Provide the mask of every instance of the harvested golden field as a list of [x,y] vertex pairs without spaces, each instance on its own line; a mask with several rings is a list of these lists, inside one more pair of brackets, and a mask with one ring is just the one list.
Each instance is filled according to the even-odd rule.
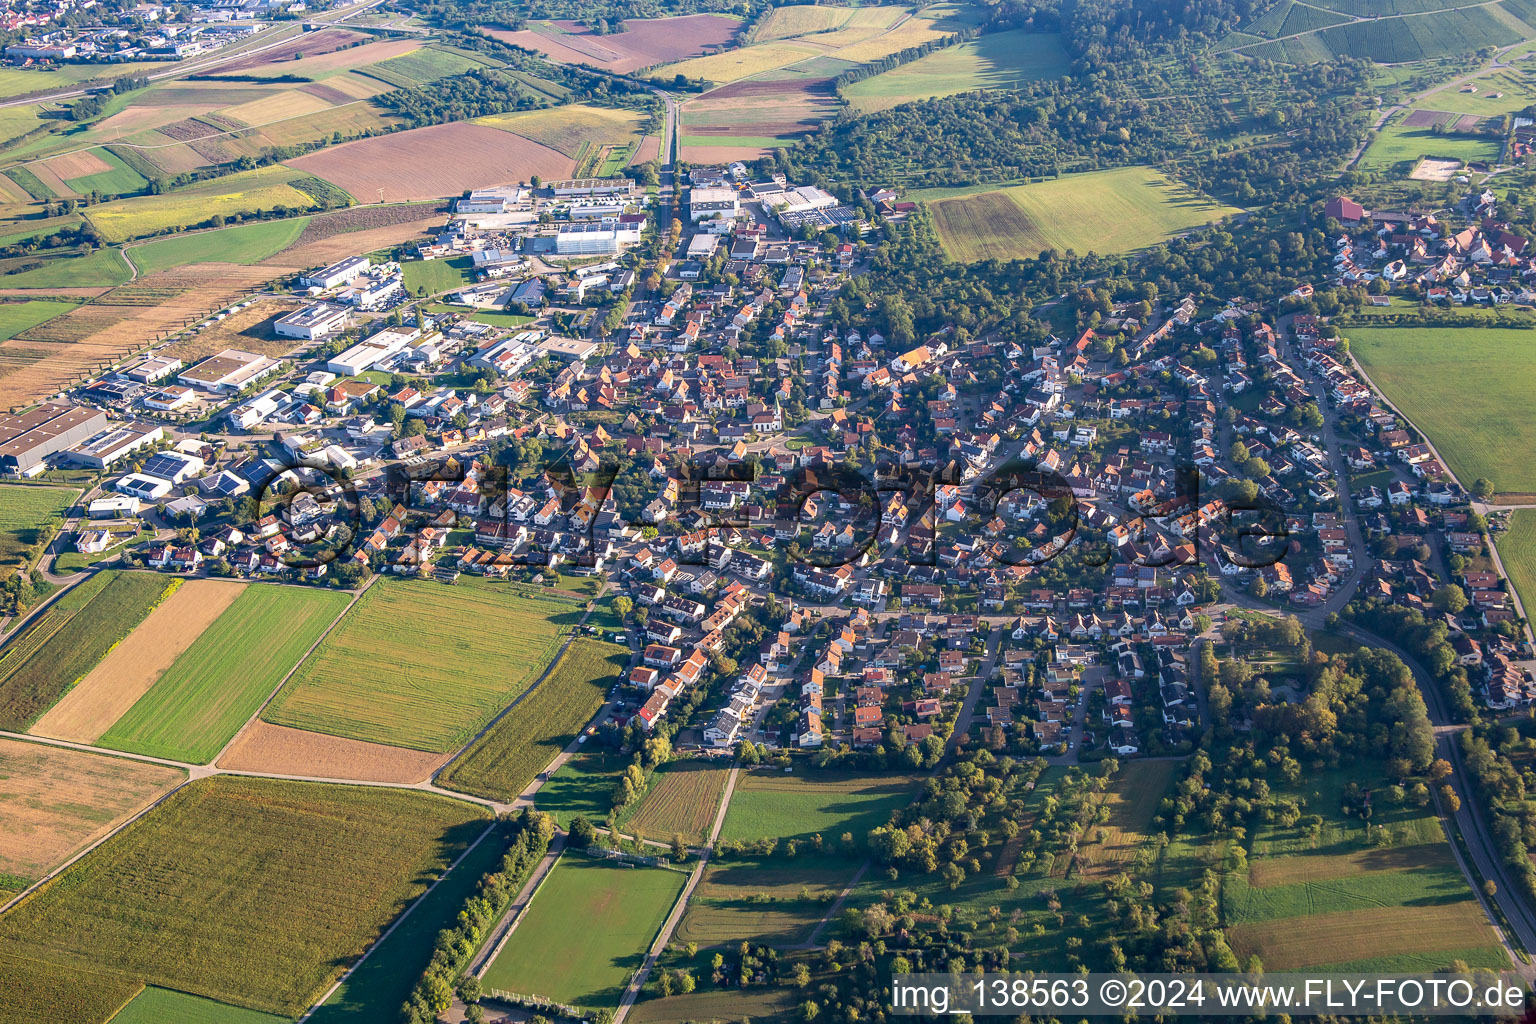
[[42,184],[56,196],[60,198],[76,198],[79,194],[70,188],[59,175],[45,162],[36,162],[26,166],[26,170],[30,171]]
[[0,818],[7,824],[0,832],[0,874],[29,884],[184,780],[186,776],[180,769],[0,737]]
[[154,684],[176,659],[242,592],[246,584],[223,580],[201,579],[188,581],[159,606],[29,730],[31,734],[92,744]]
[[274,95],[251,100],[246,103],[224,108],[221,115],[253,126],[257,126],[284,119],[317,112],[328,108],[330,104],[320,97],[294,87]]
[[163,351],[170,357],[179,358],[188,364],[229,348],[234,348],[270,357],[281,356],[303,344],[295,339],[279,337],[273,328],[276,320],[300,307],[302,303],[293,300],[264,298],[189,337],[166,346]]
[[53,173],[66,180],[94,174],[111,172],[114,168],[99,156],[95,150],[86,150],[79,152],[62,155],[50,158],[44,162]]
[[228,770],[390,783],[409,785],[425,781],[452,756],[339,737],[277,725],[257,719],[247,726],[218,761],[218,767]]
[[1449,845],[1442,843],[1425,843],[1418,845],[1354,851],[1346,854],[1332,855],[1314,854],[1254,858],[1249,865],[1249,881],[1253,886],[1263,888],[1349,877],[1367,873],[1454,867]]
[[1470,900],[1427,906],[1398,906],[1336,912],[1242,924],[1228,929],[1231,946],[1241,961],[1257,953],[1267,971],[1287,970],[1373,958],[1497,947],[1498,939],[1476,901]]
[[479,118],[473,123],[511,132],[576,159],[587,145],[623,145],[632,141],[642,118],[638,112],[594,107],[582,104],[564,106],[527,112],[512,112]]
[[[312,53],[305,48],[303,58],[261,64],[230,73],[267,78],[291,76],[313,79],[323,79],[338,72],[359,68],[421,49],[423,42],[417,39],[391,39],[324,53]],[[217,74],[210,80],[216,84],[223,84]]]
[[570,157],[529,140],[517,141],[498,130],[464,122],[432,126],[348,143],[297,158],[289,165],[332,182],[363,202],[377,201],[382,190],[384,201],[394,202],[456,196],[466,189],[526,180],[535,175],[548,179],[570,176],[574,166]]

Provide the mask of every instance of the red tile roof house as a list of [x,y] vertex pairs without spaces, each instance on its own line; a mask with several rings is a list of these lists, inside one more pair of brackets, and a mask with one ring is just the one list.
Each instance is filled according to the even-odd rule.
[[1345,197],[1336,197],[1328,202],[1325,206],[1325,215],[1346,223],[1354,223],[1363,219],[1368,214],[1359,203]]

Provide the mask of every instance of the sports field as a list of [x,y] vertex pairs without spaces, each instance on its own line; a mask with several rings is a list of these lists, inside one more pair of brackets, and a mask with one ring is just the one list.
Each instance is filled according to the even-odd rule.
[[1127,252],[1153,245],[1176,233],[1240,212],[1201,195],[1152,168],[1131,167],[1069,175],[1047,181],[945,198],[934,197],[931,207],[942,242],[950,258],[963,262],[991,259],[1031,258],[1046,250],[1109,253]]
[[614,644],[582,638],[574,640],[546,679],[516,705],[439,776],[439,785],[467,793],[496,800],[512,800],[575,738],[602,706],[607,692],[629,660],[629,649]]
[[382,580],[369,589],[284,688],[262,717],[275,724],[442,753],[458,748],[538,677],[581,612],[574,602],[416,581]]
[[1511,584],[1515,589],[1528,616],[1536,609],[1536,510],[1521,509],[1511,512],[1508,530],[1493,535],[1495,546]]
[[[22,485],[0,485],[0,568],[20,565],[31,549],[43,539],[43,526],[51,519],[62,516],[80,492],[75,489]],[[5,305],[0,311],[12,308]]]
[[0,649],[0,728],[22,732],[136,627],[176,582],[156,573],[107,571],[98,573],[61,597],[31,626]]
[[1536,404],[1536,331],[1492,328],[1351,328],[1346,329],[1351,351],[1377,386],[1434,444],[1463,485],[1470,487],[1478,477],[1487,477],[1501,494],[1536,494],[1536,465],[1528,456],[1536,447],[1536,419],[1522,413]]
[[669,762],[658,769],[645,795],[632,812],[621,821],[621,828],[641,837],[666,842],[678,834],[689,844],[701,844],[706,840],[716,815],[730,770],[723,764],[705,761],[679,761]]
[[98,741],[103,746],[200,764],[212,760],[348,603],[349,594],[294,587],[250,584]]
[[85,969],[287,1016],[301,1014],[464,846],[483,830],[487,811],[466,803],[399,790],[217,777],[192,783],[0,918],[0,941],[8,952],[70,977]]
[[638,968],[688,877],[681,871],[633,866],[566,853],[547,876],[502,951],[482,976],[486,988],[548,997],[564,1003],[594,1009],[615,1007],[630,974]]
[[806,837],[819,832],[827,842],[835,841],[846,831],[861,842],[869,830],[886,823],[892,811],[911,801],[916,780],[908,776],[865,776],[839,772],[809,771],[802,768],[791,774],[761,769],[740,774],[720,836],[721,841]]
[[0,880],[0,889],[24,887],[75,853],[82,847],[183,780],[186,773],[173,768],[31,742],[0,738],[0,817],[7,825],[0,833]]
[[200,263],[225,262],[249,265],[269,257],[283,250],[296,240],[308,222],[308,218],[293,218],[188,234],[131,248],[126,255],[144,274]]
[[842,94],[856,110],[867,113],[886,109],[908,102],[979,90],[1009,90],[1030,82],[1070,74],[1070,60],[1057,33],[1031,33],[1018,29],[984,35],[972,41],[948,47],[891,70],[844,87]]

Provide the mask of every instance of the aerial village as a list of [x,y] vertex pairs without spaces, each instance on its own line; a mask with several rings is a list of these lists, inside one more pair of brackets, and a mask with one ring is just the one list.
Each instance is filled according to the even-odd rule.
[[[0,418],[0,472],[26,478],[89,470],[95,485],[60,540],[80,553],[186,575],[264,577],[320,587],[351,587],[372,574],[421,576],[452,586],[465,575],[548,583],[589,576],[625,599],[619,639],[634,652],[621,692],[622,719],[645,731],[684,715],[679,742],[724,753],[746,745],[824,751],[828,757],[935,759],[950,734],[968,730],[995,749],[1059,759],[1186,752],[1199,734],[1203,708],[1191,679],[1192,642],[1240,622],[1243,608],[1277,609],[1316,629],[1358,602],[1419,610],[1443,622],[1480,703],[1503,709],[1536,701],[1528,634],[1501,574],[1464,567],[1492,529],[1429,446],[1361,378],[1327,318],[1234,301],[1212,309],[1186,297],[1114,307],[1090,327],[1027,349],[952,329],[901,341],[838,322],[839,297],[865,267],[871,222],[827,192],[735,167],[692,170],[687,202],[672,213],[627,178],[518,183],[461,196],[439,231],[383,261],[360,253],[291,281],[292,310],[271,324],[293,347],[281,358],[227,348],[189,365],[149,350],[52,402]],[[1367,212],[1341,196],[1325,212],[1338,234],[1337,274],[1446,305],[1502,301],[1526,289],[1530,259],[1471,196],[1465,225]],[[410,292],[406,266],[468,257],[474,278],[433,304]],[[750,651],[730,647],[729,626],[749,608],[775,625]],[[1032,484],[986,490],[999,467],[1029,465]],[[911,211],[894,192],[870,196],[878,220]],[[904,470],[923,486],[881,485]],[[1462,588],[1464,603],[1439,599],[1448,583]],[[868,484],[849,493],[850,468]]]

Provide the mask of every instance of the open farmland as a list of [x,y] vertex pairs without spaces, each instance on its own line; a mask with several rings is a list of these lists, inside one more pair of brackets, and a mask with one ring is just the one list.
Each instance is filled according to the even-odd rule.
[[27,629],[0,649],[0,728],[22,732],[94,666],[144,618],[175,582],[158,574],[142,572],[117,572],[108,570],[95,575],[61,597]]
[[1527,456],[1536,448],[1536,420],[1513,411],[1531,408],[1536,399],[1536,331],[1493,328],[1351,328],[1346,329],[1351,352],[1385,396],[1426,434],[1464,485],[1469,486],[1480,476],[1492,481],[1498,493],[1536,495],[1536,467]]
[[576,736],[602,706],[608,689],[628,662],[629,649],[595,640],[577,639],[572,642],[548,676],[439,776],[439,785],[486,798],[507,801],[514,799]]
[[128,257],[144,274],[198,263],[219,262],[251,264],[270,257],[292,244],[299,237],[307,223],[307,218],[292,218],[188,234],[133,247],[128,252]]
[[291,1017],[303,1012],[429,882],[483,829],[486,811],[470,804],[400,790],[216,777],[191,783],[147,816],[116,835],[0,919],[0,940],[12,954],[68,972],[83,968]]
[[44,525],[50,520],[61,516],[74,502],[80,491],[72,489],[26,485],[0,485],[0,568],[21,565],[32,549],[44,540]]
[[1133,167],[1071,175],[1035,183],[942,198],[917,193],[916,198],[929,198],[941,240],[950,256],[959,261],[1032,258],[1045,250],[1110,253],[1127,252],[1155,244],[1180,231],[1215,221],[1239,211],[1204,197],[1151,168]]
[[814,130],[821,122],[837,114],[842,107],[832,87],[831,74],[780,79],[767,77],[736,82],[685,103],[681,109],[682,142],[688,158],[695,158],[700,150],[734,147],[743,151],[737,157],[755,157],[778,145],[787,144]]
[[7,823],[0,835],[0,882],[0,889],[22,887],[40,877],[186,778],[180,769],[0,737],[0,817]]
[[115,647],[51,709],[34,724],[32,734],[84,743],[93,743],[137,701],[224,610],[240,595],[246,585],[233,581],[200,579],[185,581],[171,596],[159,604],[127,638]]
[[35,327],[41,323],[75,308],[76,302],[38,299],[0,304],[0,340],[5,340]]
[[745,1020],[774,1022],[789,1020],[796,1005],[792,993],[784,990],[746,989],[733,988],[702,991],[662,998],[642,998],[632,1008],[625,1019],[632,1024],[672,1024],[677,1021],[710,1021]]
[[702,946],[730,945],[745,940],[787,945],[807,941],[832,904],[857,873],[860,862],[834,854],[799,851],[794,858],[730,855],[712,861],[692,896],[677,932],[677,940],[698,942]]
[[201,764],[211,761],[347,605],[350,594],[275,585],[250,584],[98,740],[102,746]]
[[433,126],[347,143],[297,158],[289,165],[333,183],[364,204],[378,201],[381,189],[385,201],[395,202],[455,196],[468,189],[531,179],[534,174],[549,180],[570,175],[573,161],[559,152],[531,141],[514,142],[505,132],[475,124],[455,123]]
[[122,241],[180,227],[194,226],[217,214],[228,218],[283,206],[297,211],[313,207],[313,198],[291,184],[305,176],[278,164],[203,182],[159,195],[148,195],[118,200],[89,208],[85,215],[102,236],[112,241]]
[[399,925],[309,1018],[309,1024],[372,1024],[393,1019],[430,960],[437,935],[442,930],[453,926],[466,901],[476,892],[483,875],[499,868],[506,845],[494,835],[483,838],[451,869],[438,886],[413,905],[409,915]]
[[730,770],[721,764],[695,761],[672,761],[661,767],[656,773],[647,792],[633,812],[620,823],[623,829],[644,838],[666,841],[679,834],[691,845],[705,842],[719,806]]
[[632,18],[623,21],[623,31],[600,36],[586,26],[572,21],[532,22],[529,28],[519,31],[489,28],[488,33],[503,41],[542,53],[562,63],[588,64],[608,71],[627,73],[656,64],[693,57],[728,44],[739,31],[741,23],[737,18],[715,14],[698,14],[656,19]]
[[[5,261],[0,282],[7,288],[51,289],[56,287],[107,286],[126,283],[132,275],[119,250],[112,248],[99,248],[86,253],[63,254],[43,256],[36,255]],[[24,327],[19,333],[29,333]]]
[[537,678],[580,613],[575,603],[423,582],[384,581],[371,587],[299,670],[262,716],[275,724],[439,753],[456,750]]
[[1289,970],[1326,965],[1337,970],[1388,971],[1420,971],[1449,966],[1451,960],[1460,959],[1476,967],[1505,967],[1508,962],[1479,904],[1469,898],[1460,902],[1423,906],[1391,906],[1308,915],[1304,920],[1286,919],[1238,925],[1228,930],[1230,943],[1240,959],[1257,954],[1266,970]]
[[40,1020],[64,1024],[97,1024],[109,1018],[140,991],[141,986],[130,979],[78,967],[68,969],[0,952],[0,1024],[37,1024]]
[[1226,46],[1253,57],[1302,63],[1345,56],[1391,64],[1425,60],[1510,44],[1536,36],[1536,10],[1519,0],[1473,5],[1431,3],[1407,5],[1367,5],[1347,0],[1322,0],[1305,3],[1284,0],[1244,27],[1237,41]]
[[[481,976],[486,988],[524,994],[542,995],[568,1004],[595,1009],[616,1007],[626,980],[639,965],[687,880],[685,873],[668,869],[639,867],[566,853],[546,877],[507,943]],[[571,927],[572,922],[602,922],[602,927]]]
[[1502,563],[1527,615],[1536,610],[1536,510],[1521,509],[1511,513],[1508,531],[1494,535],[1494,541]]
[[286,1024],[286,1018],[157,987],[147,987],[116,1016],[112,1018],[111,1024]]
[[743,773],[738,780],[720,836],[721,841],[750,841],[774,836],[781,839],[819,835],[833,842],[846,831],[861,839],[869,830],[886,823],[892,811],[910,802],[915,781],[909,776],[867,776],[828,771],[799,771],[789,775],[762,770]]
[[855,109],[864,113],[882,110],[907,102],[979,90],[1012,89],[1036,80],[1055,78],[1070,73],[1070,62],[1059,35],[1012,30],[985,35],[957,46],[948,47],[891,70],[844,87],[843,95]]
[[242,730],[218,763],[221,768],[240,771],[335,779],[344,779],[412,785],[427,779],[452,756],[350,739],[276,725],[257,719]]
[[512,112],[479,118],[473,123],[511,132],[578,160],[591,147],[622,147],[633,143],[643,115],[634,111],[595,107],[583,104],[572,105],[524,112]]

